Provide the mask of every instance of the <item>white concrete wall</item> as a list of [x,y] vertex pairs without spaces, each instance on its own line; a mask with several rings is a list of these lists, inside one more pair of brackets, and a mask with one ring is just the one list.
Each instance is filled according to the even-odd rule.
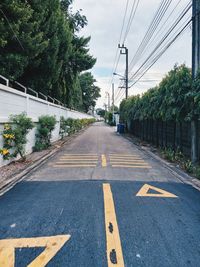
[[[67,118],[79,119],[86,118],[94,118],[90,115],[73,110],[68,109],[63,107],[44,100],[24,93],[4,85],[0,84],[0,148],[2,148],[3,144],[2,132],[4,124],[9,121],[9,115],[16,115],[26,111],[28,117],[30,117],[37,125],[38,119],[41,115],[52,115],[56,116],[57,122],[56,127],[52,134],[52,142],[60,139],[59,133],[60,123],[59,123],[61,115]],[[26,148],[26,153],[28,154],[32,152],[32,148],[35,143],[35,139],[36,127],[31,130],[27,137],[28,141]],[[7,165],[10,161],[4,161],[0,154],[0,166]]]

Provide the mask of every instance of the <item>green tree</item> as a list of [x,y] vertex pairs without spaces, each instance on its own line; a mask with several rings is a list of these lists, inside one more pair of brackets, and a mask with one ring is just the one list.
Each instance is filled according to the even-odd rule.
[[15,0],[11,1],[7,0],[2,0],[0,4],[0,30],[1,34],[0,39],[0,73],[11,80],[16,80],[24,73],[24,69],[28,66],[29,62],[35,57],[35,55],[46,48],[47,44],[43,38],[42,33],[36,31],[39,25],[37,20],[32,21],[32,17],[34,12],[30,5],[27,2]]
[[96,100],[100,97],[100,88],[97,86],[95,84],[96,81],[93,76],[90,72],[85,72],[79,76],[80,81],[80,85],[82,92],[83,105],[83,109],[86,113],[87,112],[91,109],[89,108],[94,108],[96,104]]
[[0,4],[0,28],[1,32],[0,41],[0,73],[11,80],[17,80],[26,86],[30,87],[35,90],[59,99],[69,107],[79,109],[83,109],[82,93],[79,78],[80,73],[90,69],[94,66],[96,59],[90,55],[88,45],[89,47],[90,37],[84,37],[80,36],[80,30],[87,25],[87,20],[80,10],[72,12],[72,0],[45,0],[21,1],[15,0],[11,1],[7,0],[2,0]]

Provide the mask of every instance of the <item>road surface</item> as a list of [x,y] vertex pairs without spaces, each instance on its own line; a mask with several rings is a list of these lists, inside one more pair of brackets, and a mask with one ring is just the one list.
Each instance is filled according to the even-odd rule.
[[189,185],[185,184],[174,176],[157,161],[140,150],[128,140],[116,134],[115,129],[100,123],[96,123],[64,147],[52,158],[48,160],[45,164],[8,192],[0,197],[0,267],[38,267],[42,266],[59,267],[131,267],[140,266],[145,267],[200,266],[200,192]]

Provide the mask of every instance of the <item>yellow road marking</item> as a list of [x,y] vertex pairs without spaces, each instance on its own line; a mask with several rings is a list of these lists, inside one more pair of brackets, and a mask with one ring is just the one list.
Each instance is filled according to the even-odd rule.
[[138,154],[123,154],[117,153],[115,154],[111,153],[108,155],[115,156],[134,156]]
[[90,157],[98,157],[98,155],[89,155],[91,154],[83,155],[73,155],[65,154],[61,156],[63,157],[67,157],[71,158],[72,157],[76,158],[85,157],[83,158],[87,157],[85,158]]
[[143,158],[137,157],[128,157],[130,158],[126,157],[110,157],[110,159],[119,159],[130,160],[134,159],[132,160],[136,159],[140,159],[140,160]]
[[32,248],[45,247],[45,250],[38,256],[29,264],[28,263],[27,267],[45,267],[49,262],[57,253],[70,238],[70,235],[60,235],[58,236],[44,237],[28,238],[12,239],[8,239],[0,240],[0,266],[5,267],[14,267],[15,265],[15,248]]
[[106,157],[103,153],[102,155],[102,167],[106,167],[107,165]]
[[107,246],[107,255],[108,267],[124,267],[124,262],[121,244],[118,226],[116,216],[114,203],[112,194],[110,186],[110,184],[103,184],[104,201],[105,221],[106,234]]
[[89,154],[64,154],[62,155],[71,156],[97,156],[97,154],[93,154],[87,153]]
[[110,161],[116,160],[117,161],[144,161],[144,159],[140,158],[126,158],[128,159],[124,158],[110,158]]
[[92,165],[82,164],[78,164],[76,165],[53,165],[54,168],[74,168],[89,167],[96,167],[96,165]]
[[95,157],[67,157],[63,156],[65,157],[60,157],[60,159],[96,159],[97,161],[98,157],[93,156]]
[[82,162],[80,161],[78,162],[56,162],[51,164],[56,165],[83,165],[81,164],[86,165],[84,164],[89,165],[87,164],[91,165],[95,165],[98,163],[96,162],[89,162],[91,161],[84,162],[86,161]]
[[141,166],[137,165],[112,165],[112,167],[121,168],[138,168],[151,169],[152,167],[148,165],[142,165],[144,166],[139,165]]
[[145,165],[148,164],[144,161],[140,161],[138,160],[136,161],[132,161],[118,160],[113,160],[109,162],[113,163],[117,163],[128,164],[140,164],[138,165],[142,164],[140,165],[145,164]]
[[84,158],[80,159],[66,159],[62,158],[58,160],[61,161],[67,161],[65,162],[70,161],[93,161],[97,162],[97,159],[82,159]]
[[[136,196],[145,197],[160,197],[173,198],[177,198],[177,196],[171,193],[159,188],[146,184],[139,190],[139,191],[136,195]],[[153,190],[157,192],[159,193],[148,193],[149,190]]]

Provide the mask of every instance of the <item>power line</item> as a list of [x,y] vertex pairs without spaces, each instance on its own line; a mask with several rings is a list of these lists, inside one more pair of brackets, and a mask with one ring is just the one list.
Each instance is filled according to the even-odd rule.
[[179,16],[173,24],[168,31],[161,40],[156,46],[147,58],[134,74],[132,75],[130,79],[131,79],[136,76],[139,72],[151,58],[154,54],[161,46],[170,35],[177,26],[181,21],[190,9],[192,5],[191,4],[187,6]]
[[126,19],[126,17],[128,9],[129,4],[129,0],[127,0],[125,9],[125,13],[124,14],[122,26],[120,34],[119,42],[118,43],[122,42],[121,41],[123,31]]
[[[178,2],[170,13],[166,19],[160,27],[157,32],[152,39],[149,45],[150,46],[152,45],[154,41],[158,36],[161,31],[168,21],[177,8],[179,4],[180,4],[182,0],[179,0]],[[161,35],[162,37],[162,33],[166,31],[166,29],[162,31]]]
[[[142,40],[142,41],[137,50],[132,60],[131,59],[130,68],[131,69],[132,69],[140,56],[141,56],[144,51],[144,50],[148,43],[151,39],[155,32],[162,19],[170,5],[172,1],[173,0],[162,0],[162,1],[157,10],[145,35]],[[132,66],[133,64],[133,67],[131,67]]]
[[178,38],[189,28],[192,20],[191,18],[178,33],[172,38],[170,42],[168,42],[165,46],[154,58],[150,64],[137,79],[130,87],[130,88],[138,82],[145,74],[158,60],[169,48],[177,39]]
[[127,25],[127,27],[124,35],[123,44],[124,44],[127,38],[129,32],[131,28],[132,23],[136,13],[140,0],[134,0],[130,14],[129,19]]

